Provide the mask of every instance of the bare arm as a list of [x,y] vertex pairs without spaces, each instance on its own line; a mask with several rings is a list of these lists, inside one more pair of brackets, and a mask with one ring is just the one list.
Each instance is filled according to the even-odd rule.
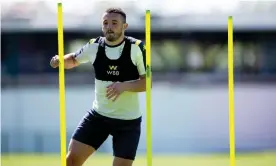
[[146,91],[146,82],[145,75],[141,75],[139,80],[138,80],[131,82],[126,82],[118,83],[116,82],[108,86],[107,89],[106,97],[109,99],[114,98],[111,100],[115,101],[121,93],[125,91],[134,92],[142,92]]
[[[79,65],[78,61],[75,59],[74,54],[75,53],[68,53],[70,54],[66,54],[64,57],[64,68],[67,69],[71,69]],[[57,68],[59,65],[59,56],[55,56],[52,58],[50,63],[53,68]]]
[[123,86],[125,91],[136,92],[142,92],[146,91],[146,80],[145,75],[141,75],[139,80],[138,80],[131,82],[126,82],[122,83],[124,84]]
[[[93,45],[95,39],[91,39],[90,41],[86,43],[83,47],[76,51],[77,52],[66,54],[64,57],[64,68],[67,69],[71,69],[78,66],[82,63],[86,63],[90,61],[91,61],[91,55],[94,55],[97,50],[98,47],[95,45]],[[51,60],[50,64],[53,68],[57,68],[59,65],[59,56],[55,55]]]
[[[64,57],[64,68],[67,69],[71,69],[80,65],[80,64],[76,58],[75,57],[75,53],[68,53],[70,54],[66,54]],[[56,60],[57,62],[57,66],[55,67],[58,67],[59,63],[59,57],[57,56],[55,56],[57,60]]]
[[65,54],[64,61],[64,65],[65,69],[70,69],[78,66],[80,63],[75,59],[74,54],[75,53],[71,53],[66,55]]
[[[95,46],[97,45],[93,45],[93,44],[95,40],[93,39],[90,40],[90,41],[86,43],[83,47],[76,51],[77,52],[66,54],[64,57],[64,68],[67,69],[71,69],[78,66],[82,63],[86,63],[92,60],[90,56],[95,54],[95,51],[96,53],[98,47]],[[54,68],[58,67],[59,65],[59,56],[55,55],[51,60],[50,65]]]

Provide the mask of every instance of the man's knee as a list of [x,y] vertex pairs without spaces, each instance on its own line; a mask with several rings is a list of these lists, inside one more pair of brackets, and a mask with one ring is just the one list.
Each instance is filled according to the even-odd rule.
[[83,164],[87,159],[95,150],[94,148],[88,145],[87,145],[75,140],[71,140],[69,145],[69,149],[66,160],[67,164],[67,166],[82,166]]
[[119,158],[121,157],[115,157],[113,162],[113,166],[132,166],[133,162],[133,160],[129,159]]
[[66,166],[80,166],[82,165],[77,165],[77,163],[75,161],[78,159],[74,158],[74,156],[70,154],[70,151],[66,159]]
[[69,151],[69,152],[66,159],[66,166],[82,166],[85,161],[86,160],[82,159],[83,158],[79,156],[75,154],[74,154]]

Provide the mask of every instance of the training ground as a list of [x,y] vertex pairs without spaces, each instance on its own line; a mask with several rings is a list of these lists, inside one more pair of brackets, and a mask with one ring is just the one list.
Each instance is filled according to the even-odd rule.
[[[215,154],[213,155],[208,155],[153,155],[153,166],[230,166],[230,163],[228,154]],[[30,155],[32,154],[15,155],[17,154],[11,154],[7,155],[2,155],[1,159],[2,163],[2,166],[61,166],[59,154],[42,154],[40,155],[36,154]],[[276,151],[273,152],[249,153],[236,154],[236,166],[276,166]],[[96,154],[91,156],[88,161],[83,166],[112,166],[112,156],[104,154]],[[134,166],[146,166],[146,156],[138,156],[137,160],[135,161]]]

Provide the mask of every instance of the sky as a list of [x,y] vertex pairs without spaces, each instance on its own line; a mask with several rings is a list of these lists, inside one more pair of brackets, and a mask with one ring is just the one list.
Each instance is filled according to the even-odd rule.
[[[141,11],[149,9],[153,12],[157,10],[167,11],[163,14],[177,15],[181,13],[200,14],[207,14],[215,10],[213,9],[222,11],[226,13],[230,13],[235,10],[241,0],[109,0],[109,2],[116,3],[121,3],[130,2],[136,5]],[[5,2],[6,3],[19,2],[26,1],[30,2],[41,1],[45,1],[53,12],[57,11],[56,10],[56,2],[61,1],[63,2],[64,12],[76,12],[80,11],[84,12],[88,12],[95,9],[93,4],[98,2],[102,2],[107,0],[1,0],[1,3]],[[174,3],[171,2],[174,1]],[[249,1],[251,0],[246,0]]]
[[[234,9],[237,4],[238,0],[222,0],[224,1],[214,0],[173,0],[176,2],[172,3],[171,2],[173,1],[163,0],[110,0],[111,2],[120,3],[128,1],[126,2],[131,2],[138,5],[137,6],[137,7],[142,10],[149,9],[153,11],[157,9],[157,8],[166,11],[172,14],[185,13],[189,12],[190,13],[205,13],[211,11],[213,7],[219,8],[224,11],[226,11]],[[63,0],[64,10],[72,11],[76,11],[78,9],[84,9],[89,7],[90,10],[93,10],[93,3],[94,3],[106,0]],[[56,2],[59,0],[42,0],[45,1],[52,8],[50,9],[56,10]],[[18,2],[23,1],[35,2],[36,1],[42,1],[40,0],[5,0],[5,4],[6,3]]]

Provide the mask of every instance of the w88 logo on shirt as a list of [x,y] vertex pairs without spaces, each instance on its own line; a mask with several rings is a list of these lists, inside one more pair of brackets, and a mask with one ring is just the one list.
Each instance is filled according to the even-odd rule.
[[107,70],[107,74],[110,75],[117,75],[118,76],[120,74],[118,70],[118,66],[109,65],[109,69],[108,67],[109,70]]

